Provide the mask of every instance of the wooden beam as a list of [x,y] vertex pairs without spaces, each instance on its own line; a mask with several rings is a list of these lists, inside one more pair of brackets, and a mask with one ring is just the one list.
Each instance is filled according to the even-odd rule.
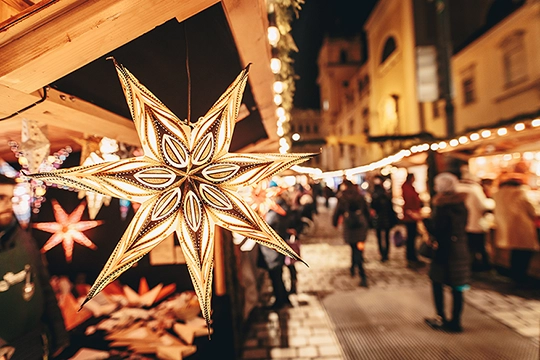
[[5,29],[0,38],[0,80],[0,84],[26,93],[30,93],[62,77],[138,37],[173,18],[184,20],[218,2],[218,0],[80,0],[67,0],[57,2],[43,9],[43,13],[37,12]]
[[255,100],[265,128],[269,138],[274,140],[278,138],[276,134],[277,126],[276,106],[273,100],[274,96],[272,88],[274,80],[274,76],[270,68],[271,51],[267,38],[267,31],[268,23],[267,19],[266,2],[263,0],[240,1],[236,0],[222,0],[222,4],[230,26],[243,67],[252,62],[250,71],[249,80],[254,98]]
[[[0,121],[1,132],[20,131],[22,118],[34,119],[40,123],[62,128],[69,131],[82,132],[94,135],[110,137],[122,142],[134,145],[141,145],[134,125],[132,121],[78,98],[54,89],[50,89],[46,100],[23,112],[7,120]],[[0,117],[5,117],[20,109],[36,102],[42,98],[42,91],[28,94],[0,85],[0,99],[7,105],[0,108]]]
[[33,3],[28,3],[28,0],[25,1],[21,0],[1,0],[2,2],[11,7],[17,11],[22,11],[33,5]]

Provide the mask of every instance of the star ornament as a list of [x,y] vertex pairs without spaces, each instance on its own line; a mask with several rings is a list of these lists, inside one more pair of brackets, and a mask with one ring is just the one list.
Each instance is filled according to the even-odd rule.
[[210,323],[210,306],[214,252],[214,229],[216,225],[245,236],[295,259],[300,259],[287,244],[235,191],[241,187],[252,185],[289,167],[307,160],[315,154],[237,154],[228,152],[243,93],[247,80],[249,66],[241,72],[236,79],[203,117],[191,124],[178,118],[125,68],[114,62],[144,151],[144,156],[99,164],[30,175],[38,179],[141,203],[140,207],[88,294],[86,302],[176,230],[205,320]]
[[86,205],[83,201],[72,213],[68,215],[58,202],[53,199],[51,201],[56,222],[37,223],[32,225],[35,228],[53,234],[40,251],[44,253],[61,243],[63,246],[67,263],[71,263],[72,259],[73,247],[75,242],[79,244],[87,247],[93,250],[97,249],[96,245],[86,236],[82,232],[93,228],[102,224],[102,221],[80,221]]

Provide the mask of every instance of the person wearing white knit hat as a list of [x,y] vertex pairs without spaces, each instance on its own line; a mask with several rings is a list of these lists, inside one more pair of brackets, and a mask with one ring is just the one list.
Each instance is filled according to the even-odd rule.
[[[428,324],[434,328],[452,332],[462,332],[461,317],[464,301],[463,291],[467,289],[470,276],[470,258],[467,241],[467,236],[465,228],[467,223],[467,209],[465,205],[466,194],[456,192],[458,178],[453,174],[446,172],[438,175],[434,178],[435,189],[437,193],[433,200],[434,209],[431,221],[427,226],[434,239],[431,244],[434,250],[429,276],[432,282],[433,293],[437,317],[432,319],[424,319]],[[452,287],[453,303],[452,318],[448,321],[445,314],[444,303],[443,284]]]

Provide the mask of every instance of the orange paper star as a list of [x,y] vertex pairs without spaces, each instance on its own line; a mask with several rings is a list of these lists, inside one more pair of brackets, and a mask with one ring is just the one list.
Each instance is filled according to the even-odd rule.
[[82,232],[93,228],[102,224],[102,221],[80,221],[84,210],[86,206],[86,202],[82,202],[69,216],[56,200],[52,199],[51,201],[56,222],[37,223],[32,225],[34,228],[54,234],[50,237],[41,250],[42,254],[46,252],[62,242],[67,262],[70,263],[72,259],[74,241],[93,250],[98,247],[86,236]]

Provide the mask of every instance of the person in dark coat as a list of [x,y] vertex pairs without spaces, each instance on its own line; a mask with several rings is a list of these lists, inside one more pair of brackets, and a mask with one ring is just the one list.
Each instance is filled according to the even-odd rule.
[[388,260],[390,244],[389,237],[390,229],[396,225],[397,219],[396,214],[393,209],[392,201],[392,197],[383,187],[381,178],[376,178],[372,197],[371,208],[375,211],[374,222],[374,226],[376,230],[378,244],[382,262],[386,262]]
[[[271,307],[276,310],[278,310],[291,305],[283,280],[283,267],[285,264],[285,256],[272,249],[265,246],[260,246],[259,249],[272,284],[275,300]],[[265,217],[266,222],[275,230],[280,237],[287,241],[289,236],[287,229],[287,211],[289,211],[289,207],[286,202],[282,197],[276,197],[276,207],[268,211]]]
[[[427,323],[433,327],[451,332],[462,332],[461,317],[464,300],[464,291],[468,289],[468,284],[470,279],[471,261],[468,246],[466,229],[468,214],[465,204],[466,194],[456,192],[458,180],[455,175],[448,173],[441,173],[435,177],[435,189],[437,193],[433,200],[434,210],[431,222],[428,227],[434,238],[432,245],[434,252],[429,275],[432,282],[433,294],[437,317],[432,319],[426,319]],[[443,285],[448,285],[452,288],[453,304],[452,317],[449,321],[445,315]]]
[[342,191],[338,199],[338,203],[335,211],[333,215],[333,226],[337,228],[339,218],[343,216],[343,238],[351,247],[352,252],[351,271],[351,276],[354,276],[355,267],[358,267],[361,279],[360,286],[367,287],[367,279],[363,265],[363,254],[364,244],[367,237],[369,220],[369,210],[366,202],[364,198],[358,191],[355,185],[347,179],[342,183]]
[[402,186],[402,194],[404,202],[403,209],[403,222],[405,225],[407,230],[406,251],[406,258],[410,266],[419,265],[424,265],[417,259],[416,238],[418,234],[418,226],[417,222],[420,220],[421,216],[420,212],[422,207],[422,203],[418,193],[413,184],[415,180],[414,174],[407,174],[406,180]]
[[4,360],[35,359],[45,359],[49,357],[58,355],[69,343],[69,337],[66,331],[61,313],[54,293],[49,282],[48,272],[42,262],[40,254],[33,240],[28,233],[21,229],[14,216],[11,202],[15,185],[15,180],[0,175],[0,359]]

